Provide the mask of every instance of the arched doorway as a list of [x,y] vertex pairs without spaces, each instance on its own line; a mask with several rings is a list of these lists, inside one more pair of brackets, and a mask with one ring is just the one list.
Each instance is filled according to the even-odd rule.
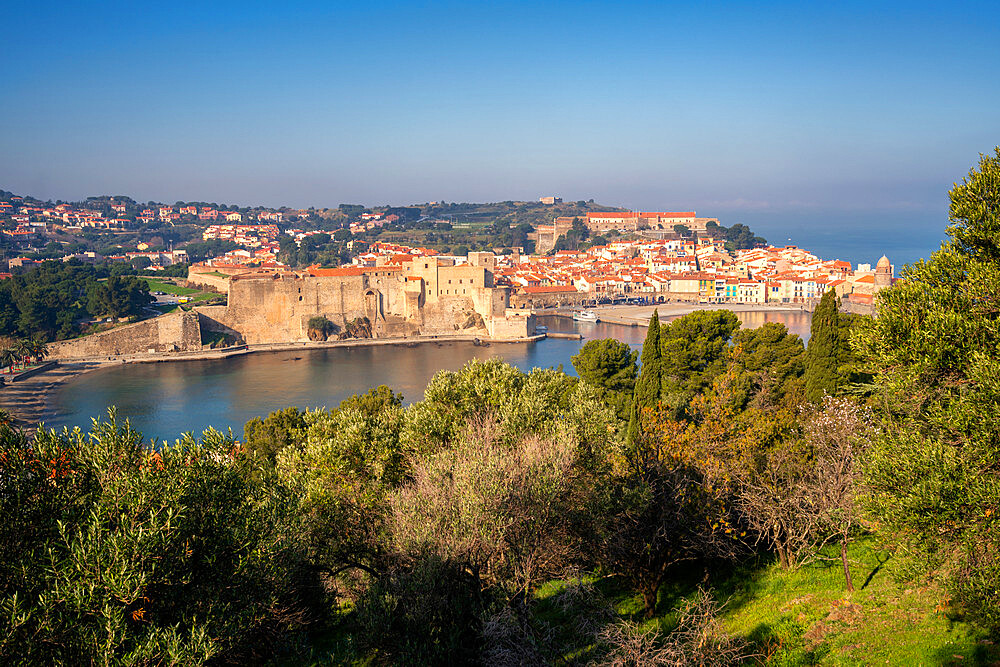
[[382,311],[381,294],[378,290],[370,289],[364,293],[364,305],[365,313],[371,323],[374,324],[376,320],[383,319]]

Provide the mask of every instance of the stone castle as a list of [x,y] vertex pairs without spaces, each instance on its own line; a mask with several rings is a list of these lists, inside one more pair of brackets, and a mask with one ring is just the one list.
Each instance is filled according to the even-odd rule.
[[221,279],[211,268],[194,266],[189,273],[188,283],[228,287],[228,305],[197,308],[204,325],[211,329],[233,333],[249,344],[282,343],[309,340],[309,320],[322,316],[341,329],[361,318],[367,319],[374,339],[462,333],[496,339],[522,339],[534,333],[534,318],[527,312],[509,308],[509,288],[494,285],[495,256],[488,252],[472,252],[465,258],[436,256],[411,258],[404,262],[370,267],[310,268],[300,272],[258,271],[239,273]]

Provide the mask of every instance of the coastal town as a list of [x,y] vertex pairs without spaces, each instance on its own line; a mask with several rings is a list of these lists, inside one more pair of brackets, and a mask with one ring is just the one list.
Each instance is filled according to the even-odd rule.
[[[822,258],[802,247],[769,245],[740,224],[727,229],[715,217],[700,217],[695,211],[655,212],[587,209],[579,215],[555,215],[521,231],[523,245],[497,246],[485,241],[477,248],[406,244],[387,240],[416,227],[430,231],[404,238],[438,241],[435,230],[452,228],[444,218],[420,215],[422,208],[374,208],[341,205],[331,219],[304,210],[225,207],[217,205],[141,205],[127,198],[92,198],[81,204],[43,202],[3,192],[0,215],[8,266],[0,277],[10,277],[50,259],[104,266],[121,266],[153,276],[170,274],[183,289],[201,289],[224,305],[189,304],[178,311],[196,310],[203,328],[208,322],[225,341],[272,343],[317,339],[307,322],[318,316],[345,330],[352,321],[365,321],[372,338],[460,332],[493,338],[522,339],[537,334],[531,314],[554,308],[580,309],[611,305],[687,304],[693,306],[813,309],[825,292],[834,291],[846,312],[871,313],[874,293],[892,284],[895,270],[885,255],[874,265]],[[278,281],[305,280],[316,289],[316,297],[293,306],[286,296],[265,291]],[[199,349],[203,336],[193,334],[184,342],[172,335],[150,348],[159,351]],[[155,316],[189,300],[191,296],[156,296],[161,309],[145,309]],[[564,211],[560,198],[544,196],[534,207],[544,211]],[[96,348],[100,354],[134,348],[138,344]],[[85,345],[61,343],[54,350],[91,349]],[[91,333],[112,326],[90,319]],[[331,254],[310,253],[315,247],[337,249]],[[434,213],[436,201],[422,210]]]
[[389,2],[53,2],[4,5],[4,104],[0,159],[0,665],[154,665],[700,667],[1000,666],[1000,79],[982,64],[1000,61],[1000,2],[946,3]]
[[[589,214],[583,221],[592,232],[618,231],[639,237],[592,246],[584,250],[552,250],[544,254],[525,255],[522,248],[496,248],[495,284],[509,287],[513,307],[538,308],[620,302],[662,303],[671,301],[723,304],[789,304],[814,305],[825,292],[832,289],[848,307],[863,312],[870,308],[875,291],[892,284],[894,269],[885,255],[874,265],[819,258],[808,250],[792,246],[727,249],[724,237],[712,231],[719,228],[717,219],[698,219],[694,212],[622,213]],[[230,276],[262,271],[291,272],[292,268],[277,261],[277,227],[270,225],[214,225],[205,231],[205,240],[219,238],[236,240],[242,247],[191,267],[191,276],[220,273]],[[442,255],[434,249],[376,242],[354,257],[350,266],[364,268],[401,266],[414,258]],[[557,218],[551,226],[538,226],[537,236],[560,237],[573,222]],[[314,233],[290,228],[286,232],[299,244]],[[652,226],[660,229],[642,234]]]
[[[140,274],[131,289],[148,289],[153,294],[107,318],[104,307],[64,304],[59,327],[49,323],[48,333],[25,332],[29,315],[10,312],[8,336],[40,336],[48,341],[50,359],[114,361],[208,356],[286,345],[348,345],[370,340],[460,340],[525,341],[547,335],[535,315],[557,312],[629,324],[641,323],[655,305],[674,316],[702,308],[812,311],[825,292],[834,291],[844,311],[871,314],[874,294],[893,283],[895,269],[885,255],[874,265],[819,257],[803,247],[770,245],[739,224],[727,228],[715,217],[700,217],[695,211],[651,212],[604,209],[589,201],[567,206],[554,196],[535,203],[513,202],[507,211],[532,211],[536,224],[493,222],[494,236],[451,236],[456,206],[432,202],[416,208],[376,208],[348,205],[324,211],[193,204],[141,205],[127,198],[103,197],[76,204],[44,202],[0,191],[0,225],[6,262],[0,283],[45,265],[93,267],[86,297],[103,274]],[[516,228],[518,245],[505,245],[505,227]],[[467,239],[472,247],[440,242]]]

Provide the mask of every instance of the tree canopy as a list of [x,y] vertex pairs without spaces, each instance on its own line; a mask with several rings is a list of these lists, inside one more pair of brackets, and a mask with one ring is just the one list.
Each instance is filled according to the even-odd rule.
[[692,398],[709,386],[714,378],[724,370],[725,364],[724,356],[731,336],[740,326],[740,320],[731,311],[720,310],[716,311],[696,311],[663,326],[661,335],[662,377],[662,394],[664,402],[681,415]]
[[993,628],[1000,629],[1000,525],[995,516],[1000,506],[1000,423],[996,408],[1000,401],[1000,151],[981,157],[978,166],[950,191],[949,238],[931,258],[906,267],[899,283],[876,294],[878,317],[854,334],[853,347],[867,363],[877,389],[875,397],[884,421],[867,458],[866,479],[870,487],[869,508],[884,525],[888,542],[918,568],[948,572],[952,592],[969,612]]
[[140,279],[118,275],[106,266],[95,266],[74,261],[64,262],[48,261],[21,274],[0,282],[0,335],[44,336],[48,340],[69,337],[77,333],[77,321],[90,316],[100,317],[111,316],[116,318],[141,315],[144,308],[151,300],[147,283]]
[[638,371],[636,364],[637,355],[626,343],[613,339],[587,341],[578,354],[570,358],[580,378],[598,388],[603,398],[616,407],[621,415],[625,416],[634,389]]

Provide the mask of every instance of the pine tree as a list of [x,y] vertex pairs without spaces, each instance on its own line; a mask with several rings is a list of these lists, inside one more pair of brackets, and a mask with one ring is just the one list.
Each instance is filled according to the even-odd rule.
[[832,289],[824,294],[812,316],[810,338],[805,357],[805,386],[807,399],[814,402],[819,402],[825,394],[834,395],[842,383],[839,369],[845,356],[849,351],[848,344],[839,321],[839,310],[840,300]]
[[640,373],[636,382],[627,435],[629,443],[635,443],[638,438],[641,414],[642,408],[655,408],[660,398],[662,382],[662,356],[660,336],[661,329],[658,317],[658,312],[654,310],[649,323],[647,335],[642,348]]

